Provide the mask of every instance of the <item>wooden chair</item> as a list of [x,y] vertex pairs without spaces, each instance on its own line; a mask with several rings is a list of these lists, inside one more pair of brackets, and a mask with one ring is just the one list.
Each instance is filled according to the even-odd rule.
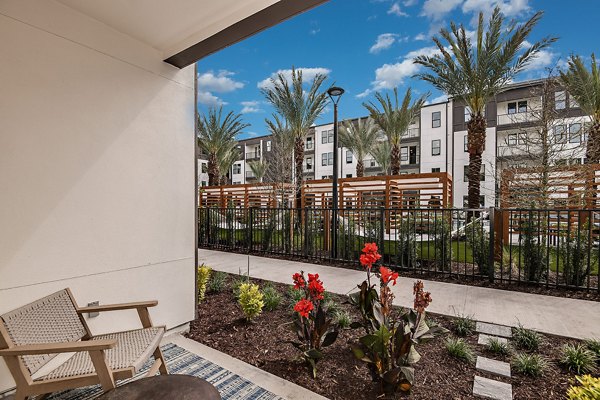
[[[0,316],[0,354],[4,359],[17,385],[15,399],[19,400],[26,399],[30,396],[101,383],[103,390],[115,389],[115,381],[133,377],[144,363],[153,355],[155,360],[146,376],[155,375],[159,370],[161,374],[168,374],[165,361],[159,345],[165,330],[165,326],[153,327],[147,307],[157,306],[158,302],[154,301],[84,307],[78,307],[69,289],[65,289]],[[83,317],[83,313],[114,311],[136,308],[143,328],[134,330],[93,336]],[[75,354],[42,376],[34,376],[40,369],[50,362],[59,353],[73,353]]]

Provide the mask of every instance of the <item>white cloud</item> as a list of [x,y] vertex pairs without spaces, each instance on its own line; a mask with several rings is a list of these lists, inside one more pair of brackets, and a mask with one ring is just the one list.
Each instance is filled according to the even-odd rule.
[[406,7],[410,7],[418,3],[418,0],[404,0],[403,3],[404,6]]
[[523,14],[531,9],[529,5],[529,0],[466,0],[461,8],[464,13],[475,13],[477,16],[480,12],[484,12],[484,16],[489,16],[496,6],[500,7],[502,13],[507,17],[515,17]]
[[258,136],[258,133],[254,132],[250,131],[252,132],[245,132],[245,136],[249,138],[256,137]]
[[553,66],[555,58],[557,54],[549,50],[542,49],[538,52],[531,60],[529,64],[525,68],[526,71],[530,71],[541,70]]
[[393,4],[387,12],[387,14],[399,16],[397,17],[408,17],[408,14],[402,11],[400,6],[397,2]]
[[427,40],[427,35],[426,35],[423,33],[418,33],[414,38],[415,41],[423,41]]
[[216,107],[224,105],[228,104],[221,99],[211,93],[207,91],[198,91],[198,103],[208,106],[212,107]]
[[456,8],[461,4],[463,0],[426,0],[423,6],[421,14],[423,16],[425,16],[435,21],[439,21],[443,19],[446,15]]
[[244,83],[236,81],[230,77],[234,75],[234,73],[226,70],[222,70],[215,74],[212,70],[198,75],[198,87],[203,91],[222,93],[231,92],[244,87]]
[[[314,79],[317,74],[327,75],[330,74],[331,70],[326,68],[320,67],[315,67],[311,68],[296,68],[297,71],[302,71],[303,81],[306,82],[310,82]],[[290,82],[292,74],[292,69],[287,69],[285,70],[279,70],[271,74],[271,76],[257,83],[257,87],[260,89],[264,89],[272,87],[271,79],[278,79],[278,74],[283,74],[285,78]]]
[[373,54],[379,53],[380,51],[388,49],[397,41],[399,35],[392,33],[385,33],[379,35],[376,40],[375,44],[370,48],[369,52]]
[[443,94],[441,95],[436,97],[426,102],[428,104],[434,104],[447,101],[448,97],[447,95]]
[[257,113],[262,111],[260,108],[260,103],[257,101],[244,101],[240,103],[243,107],[241,111],[242,114],[251,113]]
[[411,51],[404,56],[402,61],[394,64],[385,64],[375,70],[375,80],[371,82],[371,88],[367,89],[355,96],[359,98],[364,98],[374,91],[386,89],[392,89],[403,83],[405,79],[410,77],[418,72],[421,67],[413,62],[414,57],[421,55],[425,55],[430,56],[435,54],[439,54],[439,50],[434,45],[430,47],[426,47]]

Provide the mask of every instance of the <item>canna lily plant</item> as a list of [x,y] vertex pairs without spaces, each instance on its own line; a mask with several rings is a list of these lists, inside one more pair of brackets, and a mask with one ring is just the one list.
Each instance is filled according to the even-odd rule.
[[325,290],[318,274],[308,274],[308,281],[305,279],[304,272],[302,271],[293,275],[294,288],[304,292],[303,298],[298,301],[294,306],[295,316],[293,328],[297,334],[299,342],[291,342],[295,347],[302,351],[302,355],[311,368],[313,377],[316,378],[317,371],[316,364],[323,356],[321,349],[333,344],[337,338],[339,332],[330,318],[328,319],[322,305]]
[[[352,346],[354,356],[367,364],[374,381],[378,382],[384,395],[410,391],[414,381],[414,364],[419,361],[420,356],[414,346],[448,331],[440,326],[430,327],[425,323],[425,311],[432,300],[430,292],[425,292],[422,281],[416,281],[413,288],[414,302],[413,309],[396,316],[392,312],[393,294],[390,287],[397,284],[398,274],[381,265],[377,273],[372,273],[373,265],[381,258],[374,243],[366,244],[359,261],[367,271],[367,279],[358,286],[359,292],[351,295],[351,299],[360,309],[364,321],[352,324],[354,328],[363,327],[367,334],[359,339],[360,345]],[[379,277],[380,292],[378,293],[371,281],[372,276]]]

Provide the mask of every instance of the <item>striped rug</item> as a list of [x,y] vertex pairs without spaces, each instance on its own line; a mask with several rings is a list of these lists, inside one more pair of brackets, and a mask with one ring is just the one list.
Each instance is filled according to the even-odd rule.
[[[223,400],[284,400],[284,399],[237,375],[180,347],[173,344],[168,344],[161,347],[167,363],[170,374],[182,374],[195,376],[206,380],[217,388]],[[103,393],[99,385],[82,388],[52,394],[48,399],[53,400],[83,400],[94,399]],[[149,361],[134,378],[118,382],[119,386],[143,376],[153,361]]]

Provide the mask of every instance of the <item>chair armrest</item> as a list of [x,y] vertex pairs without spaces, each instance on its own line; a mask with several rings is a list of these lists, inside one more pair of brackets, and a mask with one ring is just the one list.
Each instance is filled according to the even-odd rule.
[[136,309],[152,307],[156,306],[158,303],[157,299],[151,301],[147,301],[127,303],[115,304],[104,305],[84,307],[78,308],[77,311],[79,314],[96,312],[113,311],[131,309]]
[[20,345],[5,349],[0,350],[0,356],[18,356],[42,354],[47,354],[64,353],[86,351],[93,351],[106,350],[114,347],[117,343],[117,339],[102,339],[100,340],[95,340],[71,342],[45,343],[26,345]]

